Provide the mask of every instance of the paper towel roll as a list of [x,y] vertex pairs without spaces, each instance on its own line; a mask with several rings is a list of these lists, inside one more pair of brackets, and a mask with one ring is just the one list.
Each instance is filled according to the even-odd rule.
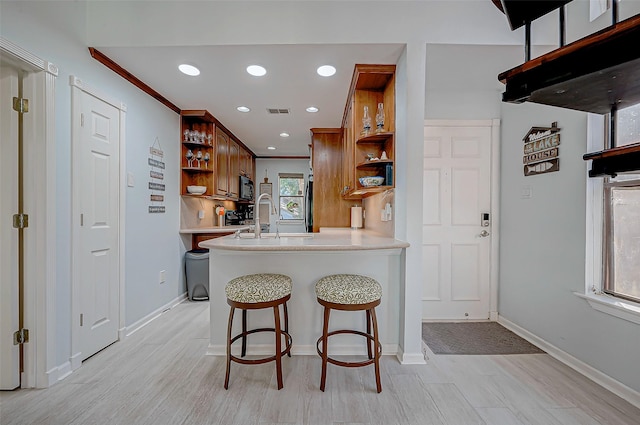
[[362,222],[363,224],[362,215],[362,207],[351,207],[351,228],[353,229],[362,228]]

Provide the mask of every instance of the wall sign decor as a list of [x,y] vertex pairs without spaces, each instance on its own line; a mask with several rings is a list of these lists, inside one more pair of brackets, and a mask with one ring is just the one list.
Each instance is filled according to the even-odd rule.
[[550,127],[532,127],[523,139],[524,144],[523,153],[524,176],[528,176],[552,172],[559,171],[559,156],[560,134],[561,129],[557,126],[557,122],[553,122]]
[[159,183],[156,180],[164,180],[164,173],[156,169],[165,170],[165,164],[162,160],[164,154],[157,136],[149,150],[148,164],[151,166],[150,175],[150,179],[147,187],[152,191],[149,197],[151,204],[148,209],[149,213],[165,213],[165,206],[157,204],[164,202],[164,194],[153,193],[158,191],[165,192],[165,184]]

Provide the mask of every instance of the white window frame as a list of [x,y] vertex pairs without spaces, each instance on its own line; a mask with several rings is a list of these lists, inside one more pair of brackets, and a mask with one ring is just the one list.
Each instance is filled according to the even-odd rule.
[[[603,251],[604,203],[604,182],[602,178],[589,178],[586,173],[586,229],[585,272],[585,288],[584,293],[574,293],[578,296],[586,300],[593,309],[640,325],[640,303],[616,297],[606,294],[602,291],[604,282],[603,277]],[[605,148],[605,120],[602,115],[594,114],[588,114],[587,123],[587,152],[595,152]]]
[[[304,222],[306,214],[305,195],[304,191],[305,181],[305,177],[303,173],[278,173],[278,217],[279,223],[285,224],[286,223],[299,223]],[[293,218],[289,219],[283,218],[281,211],[281,204],[280,200],[282,196],[281,193],[280,180],[283,178],[290,178],[301,179],[303,183],[303,190],[301,196],[300,194],[301,199],[300,208],[301,208],[302,218],[298,219]],[[291,196],[283,196],[286,197],[293,197]],[[295,197],[296,195],[292,195]]]

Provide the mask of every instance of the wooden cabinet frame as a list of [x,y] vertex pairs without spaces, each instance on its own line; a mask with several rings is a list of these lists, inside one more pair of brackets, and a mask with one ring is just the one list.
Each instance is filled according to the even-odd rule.
[[[395,65],[356,65],[354,71],[342,122],[343,134],[343,181],[342,196],[346,199],[360,199],[395,187]],[[379,103],[383,103],[385,118],[383,132],[376,133],[375,122],[377,107]],[[385,178],[383,185],[372,187],[364,187],[358,179],[369,176],[381,176]],[[365,105],[368,109],[372,122],[371,130],[367,133],[363,133],[363,121]],[[383,151],[386,155],[387,159],[369,160],[368,155],[381,159]]]

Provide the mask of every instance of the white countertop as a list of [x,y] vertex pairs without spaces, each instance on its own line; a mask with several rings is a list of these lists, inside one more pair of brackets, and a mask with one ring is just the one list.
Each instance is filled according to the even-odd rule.
[[347,251],[393,249],[397,249],[409,247],[408,243],[365,230],[338,229],[329,229],[325,231],[319,233],[297,234],[280,233],[280,238],[275,238],[273,233],[263,234],[263,238],[259,239],[244,237],[236,239],[233,235],[201,242],[199,247],[217,250],[242,251],[327,251]]
[[231,225],[227,226],[219,226],[196,228],[180,229],[179,233],[184,234],[190,234],[213,233],[227,233],[234,232],[238,230],[249,230],[251,226],[247,225]]

